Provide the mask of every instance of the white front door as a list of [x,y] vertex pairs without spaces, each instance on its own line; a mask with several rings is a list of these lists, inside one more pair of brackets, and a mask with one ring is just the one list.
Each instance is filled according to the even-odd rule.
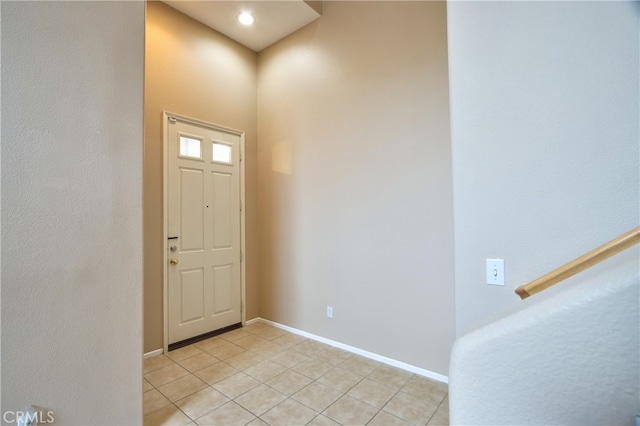
[[177,342],[241,322],[241,258],[240,151],[241,135],[201,123],[170,116],[166,118],[167,167],[167,294],[168,344]]

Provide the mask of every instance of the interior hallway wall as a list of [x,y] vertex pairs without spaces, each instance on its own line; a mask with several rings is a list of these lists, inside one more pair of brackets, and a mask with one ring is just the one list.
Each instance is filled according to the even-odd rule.
[[144,351],[148,352],[161,348],[163,341],[163,154],[162,114],[163,110],[213,123],[245,132],[246,272],[246,318],[251,319],[258,315],[256,200],[256,72],[257,54],[161,2],[149,1],[147,5],[145,76],[144,238],[144,310],[145,326]]
[[[439,373],[447,375],[449,354],[454,338],[452,191],[450,146],[446,22],[446,2],[325,2],[323,17],[258,54],[258,162],[259,250],[261,290],[260,313],[262,317]],[[326,305],[332,305],[334,318],[326,318]]]
[[[628,251],[523,302],[512,292],[516,287],[534,279],[637,226],[640,218],[639,109],[639,2],[450,2],[449,7],[449,39],[455,220],[456,278],[456,334],[461,335],[513,312],[524,308],[590,277],[609,274],[638,275],[638,249]],[[485,258],[505,258],[506,287],[485,285]]]
[[54,420],[56,425],[142,425],[142,201],[144,2],[20,2],[1,2],[2,125],[2,234],[1,297],[2,305],[1,400],[2,425],[15,420],[12,413],[33,404],[46,411],[39,424]]

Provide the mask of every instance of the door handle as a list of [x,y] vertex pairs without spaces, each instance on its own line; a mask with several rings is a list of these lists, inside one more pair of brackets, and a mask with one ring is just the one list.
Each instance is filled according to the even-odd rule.
[[171,261],[169,262],[170,264],[175,266],[176,265],[179,263],[177,259],[174,258],[169,260]]

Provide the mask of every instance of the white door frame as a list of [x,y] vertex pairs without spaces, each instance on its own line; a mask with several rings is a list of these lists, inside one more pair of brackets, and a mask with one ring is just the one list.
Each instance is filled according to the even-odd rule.
[[184,122],[201,126],[233,134],[238,135],[240,139],[240,199],[242,207],[240,213],[240,238],[241,262],[240,266],[241,284],[241,321],[244,326],[246,319],[246,266],[245,231],[245,167],[244,154],[245,136],[244,132],[204,121],[172,113],[167,111],[163,111],[163,225],[163,349],[164,353],[168,352],[168,259],[168,182],[168,175],[169,169],[168,162],[169,145],[168,134],[169,118],[171,117]]

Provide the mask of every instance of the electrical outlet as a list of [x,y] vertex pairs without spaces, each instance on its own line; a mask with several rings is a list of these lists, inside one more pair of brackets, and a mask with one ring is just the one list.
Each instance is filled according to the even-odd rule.
[[486,259],[486,280],[487,284],[492,285],[505,286],[505,285],[504,259]]
[[328,318],[333,318],[333,308],[331,306],[327,306],[326,309],[326,314]]

